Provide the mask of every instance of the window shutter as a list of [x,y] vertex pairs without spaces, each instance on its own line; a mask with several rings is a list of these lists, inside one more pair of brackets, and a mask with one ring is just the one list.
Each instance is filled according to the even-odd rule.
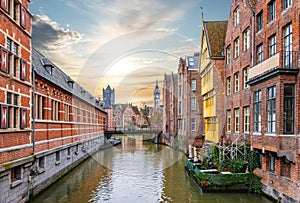
[[2,128],[7,128],[8,126],[8,106],[6,105],[1,104],[0,106],[1,110],[0,115],[1,117],[0,121],[1,119],[0,128],[4,129]]
[[8,4],[8,0],[1,0],[1,8],[7,12],[8,12],[8,8],[9,8]]
[[1,68],[0,66],[1,71],[5,72],[6,74],[8,71],[8,51],[6,49],[2,48],[1,49]]
[[21,6],[20,13],[20,25],[24,28],[26,28],[26,11],[25,7]]
[[20,59],[20,67],[21,65],[20,70],[21,70],[20,75],[20,79],[22,80],[26,80],[27,78],[27,64],[26,60],[22,59]]
[[27,110],[24,108],[20,108],[20,128],[23,129],[27,127]]

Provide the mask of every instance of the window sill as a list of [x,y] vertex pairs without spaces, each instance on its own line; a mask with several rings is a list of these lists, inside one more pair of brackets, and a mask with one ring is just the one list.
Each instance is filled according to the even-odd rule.
[[71,155],[69,155],[68,154],[67,159],[71,159]]
[[11,183],[11,188],[13,188],[19,185],[23,182],[22,178],[21,180],[17,180]]
[[252,135],[262,136],[260,135],[263,135],[259,132],[253,132]]
[[265,136],[276,136],[276,133],[269,133],[271,132],[267,133],[266,132]]
[[55,164],[55,165],[59,165],[61,162],[60,161],[56,161]]

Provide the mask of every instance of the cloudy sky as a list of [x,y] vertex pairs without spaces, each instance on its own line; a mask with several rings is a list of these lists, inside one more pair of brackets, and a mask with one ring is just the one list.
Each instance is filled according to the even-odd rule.
[[153,92],[156,79],[161,87],[164,73],[176,72],[179,57],[183,57],[198,52],[201,34],[201,15],[203,11],[205,20],[228,20],[231,0],[189,0],[185,1],[173,0],[75,0],[31,0],[31,11],[33,18],[32,42],[34,47],[51,60],[95,96],[101,96],[102,89],[109,85],[116,90],[116,103],[123,103],[131,102],[138,105],[145,101],[148,105],[153,105]]

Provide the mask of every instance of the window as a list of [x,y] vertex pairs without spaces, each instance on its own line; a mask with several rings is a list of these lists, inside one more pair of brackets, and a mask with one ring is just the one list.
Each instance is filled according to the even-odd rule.
[[284,10],[288,8],[292,5],[292,0],[283,0],[283,8]]
[[276,19],[276,2],[277,1],[273,0],[269,2],[268,5],[268,10],[269,12],[268,15],[269,13],[268,18],[269,22],[270,22]]
[[191,121],[191,131],[195,132],[196,130],[196,118],[192,118]]
[[41,173],[45,171],[45,157],[40,157],[38,160],[37,167],[38,165],[38,172]]
[[44,119],[44,112],[43,114],[44,106],[44,97],[40,95],[37,95],[36,93],[35,98],[35,118],[38,119]]
[[270,57],[276,54],[276,35],[274,35],[270,37],[269,40],[269,55]]
[[231,58],[231,46],[228,46],[226,49],[226,64],[230,64]]
[[234,109],[235,123],[235,127],[234,125],[235,129],[235,133],[238,133],[239,131],[239,109],[237,108],[238,109]]
[[56,166],[58,164],[60,164],[60,151],[57,151],[55,154],[55,159],[56,163],[55,161]]
[[280,176],[284,176],[285,177],[290,178],[291,166],[290,162],[289,161],[285,156],[283,159],[280,159],[281,163],[280,170]]
[[79,147],[78,143],[75,147],[75,154],[76,156],[79,152]]
[[270,160],[269,171],[271,172],[275,172],[275,159],[271,154],[270,156]]
[[64,104],[64,120],[68,122],[69,120],[70,122],[70,105],[66,104]]
[[267,118],[268,128],[268,132],[275,133],[276,125],[276,87],[274,86],[269,88],[268,87],[268,92],[267,109]]
[[227,132],[231,132],[231,110],[227,110],[227,115],[226,113],[227,117]]
[[17,166],[11,169],[11,183],[15,182],[16,181],[20,181],[22,178],[22,166]]
[[285,25],[284,32],[284,67],[287,68],[291,68],[292,66],[292,25],[290,24],[286,26]]
[[70,159],[71,157],[71,148],[69,146],[67,149],[67,158]]
[[191,97],[191,110],[196,110],[196,97]]
[[260,90],[255,92],[254,93],[254,132],[261,132],[261,92]]
[[52,120],[57,121],[59,120],[59,107],[60,103],[57,101],[53,100],[52,103]]
[[258,13],[256,17],[257,21],[257,31],[258,33],[261,29],[262,31],[263,25],[263,12],[261,11],[262,12]]
[[206,131],[215,132],[216,132],[216,117],[207,117],[209,118],[205,118],[206,127]]
[[20,17],[20,4],[19,2],[14,0],[13,2],[11,14],[13,18],[15,21],[19,21]]
[[243,33],[243,51],[247,51],[250,47],[250,30],[248,27]]
[[249,133],[250,131],[250,110],[249,105],[248,107],[244,107],[244,131],[245,133]]
[[[20,72],[20,68],[21,64],[20,62],[21,60],[19,56],[19,45],[11,39],[7,38],[6,47],[8,51],[7,58],[8,58],[7,69],[9,74],[15,77],[17,77],[19,72]],[[26,77],[25,77],[21,79],[26,79]],[[26,69],[26,66],[25,67]]]
[[285,85],[284,88],[284,134],[293,134],[294,132],[294,123],[295,105],[294,103],[295,99],[295,90],[294,85]]
[[79,112],[78,108],[74,107],[74,119],[73,117],[74,122],[78,122],[78,110]]
[[248,81],[249,67],[247,67],[243,69],[243,88],[245,89],[249,88],[249,85],[247,83]]
[[183,113],[182,112],[182,104],[180,100],[179,102],[179,114]]
[[226,85],[227,89],[226,93],[227,91],[227,95],[230,95],[231,93],[231,77],[228,77],[226,80]]
[[234,74],[234,88],[235,92],[238,92],[239,90],[239,73],[238,72]]
[[182,87],[183,86],[179,85],[179,96],[182,96]]
[[194,91],[196,90],[196,79],[192,79],[191,82],[191,90]]
[[238,58],[239,56],[239,38],[237,38],[234,42],[234,58]]
[[257,46],[257,63],[259,63],[263,61],[263,44],[261,44]]
[[19,106],[19,96],[20,95],[8,92],[7,93],[6,102],[8,105],[8,115],[7,113],[8,119],[7,117],[8,124],[7,128],[18,128],[19,120],[20,116],[21,116],[19,112],[20,112],[21,108]]
[[239,7],[237,7],[234,11],[234,27],[236,27],[239,23]]

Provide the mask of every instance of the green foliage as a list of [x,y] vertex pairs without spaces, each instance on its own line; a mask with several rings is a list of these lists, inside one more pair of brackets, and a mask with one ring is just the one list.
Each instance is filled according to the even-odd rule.
[[212,174],[200,173],[197,177],[196,175],[197,181],[201,186],[205,185],[206,181],[208,181],[209,185],[224,185],[243,184],[247,184],[249,176],[247,176],[249,175],[244,173],[242,174]]
[[216,145],[214,145],[213,147],[212,145],[211,155],[213,163],[218,164],[219,162],[219,151]]
[[229,171],[235,173],[244,173],[246,169],[247,165],[247,162],[241,159],[234,159],[236,160],[228,159],[224,159],[226,160],[221,161],[221,171]]
[[252,172],[253,172],[255,168],[259,168],[260,162],[259,153],[257,151],[251,150],[253,151],[249,150],[248,155],[248,161],[249,171]]
[[192,162],[191,162],[187,160],[185,162],[186,167],[190,170],[194,177],[197,183],[201,186],[209,186],[207,185],[214,186],[235,185],[240,185],[238,184],[246,185],[248,186],[248,190],[249,192],[260,193],[262,188],[261,183],[260,184],[261,177],[258,176],[251,172],[252,173],[244,173],[222,174],[214,174],[202,173],[197,167],[193,166]]
[[262,185],[260,181],[262,177],[258,176],[257,175],[253,173],[249,173],[249,183],[248,181],[249,185],[248,190],[250,192],[257,193],[261,193],[262,187]]

